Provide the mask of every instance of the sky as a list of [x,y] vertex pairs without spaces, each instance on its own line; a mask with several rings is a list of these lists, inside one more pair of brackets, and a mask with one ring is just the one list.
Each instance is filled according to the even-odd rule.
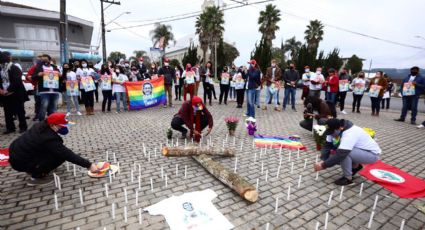
[[[317,19],[325,24],[323,41],[320,43],[319,50],[323,50],[327,53],[336,47],[340,49],[341,56],[348,57],[354,54],[365,59],[363,68],[368,68],[372,59],[372,68],[407,68],[413,66],[425,67],[425,21],[423,17],[425,6],[425,1],[421,0],[358,0],[354,1],[348,0],[277,0],[268,2],[277,5],[281,12],[280,30],[276,32],[276,38],[273,42],[274,46],[280,47],[281,42],[294,36],[304,43],[304,32],[309,21]],[[144,24],[155,21],[155,19],[199,11],[204,0],[121,0],[121,5],[113,5],[105,11],[105,23],[115,18],[124,12],[132,12],[129,14],[124,14],[114,21],[124,27]],[[261,35],[258,31],[258,22],[259,13],[269,3],[262,3],[225,11],[225,40],[234,42],[241,55],[234,61],[238,65],[245,64],[249,58],[256,42],[260,40]],[[153,29],[152,25],[120,30],[113,30],[120,27],[114,23],[109,23],[106,30],[112,29],[106,36],[107,52],[120,51],[130,56],[134,50],[148,50],[152,45],[149,32]],[[96,45],[100,44],[100,0],[67,0],[67,13],[93,22],[94,28],[92,44]],[[172,31],[176,39],[195,33],[195,18],[164,23],[172,26]],[[41,6],[40,1],[26,0],[6,0],[8,1],[56,11],[59,11],[59,0],[43,0]],[[396,45],[343,31],[333,27],[337,27],[375,37],[422,48],[418,49]],[[220,4],[234,5],[239,4],[229,0],[215,0]],[[250,3],[261,0],[246,0]]]

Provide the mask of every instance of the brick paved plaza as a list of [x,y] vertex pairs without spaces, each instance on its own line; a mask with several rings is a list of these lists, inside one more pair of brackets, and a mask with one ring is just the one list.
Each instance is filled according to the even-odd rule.
[[[231,136],[226,145],[237,147],[238,172],[254,185],[259,177],[259,202],[249,204],[207,172],[191,158],[165,158],[159,154],[159,147],[167,142],[165,133],[173,116],[179,108],[179,102],[174,109],[158,107],[142,111],[135,111],[118,114],[114,113],[102,114],[97,103],[95,116],[72,117],[76,124],[64,139],[68,147],[93,161],[105,161],[107,150],[111,160],[114,152],[122,170],[109,185],[109,178],[94,179],[87,176],[86,171],[77,169],[75,177],[71,163],[68,170],[64,164],[54,172],[60,177],[62,190],[55,188],[53,184],[43,188],[26,187],[27,174],[15,172],[9,167],[0,168],[1,175],[0,229],[82,229],[170,229],[163,216],[151,216],[145,211],[140,226],[138,215],[139,210],[173,195],[210,188],[219,195],[212,202],[237,229],[266,229],[269,222],[269,229],[314,229],[318,220],[323,230],[326,212],[329,213],[328,229],[367,229],[376,194],[379,197],[371,229],[399,229],[402,219],[406,220],[404,229],[425,229],[425,214],[417,210],[413,205],[425,203],[425,199],[400,199],[382,187],[359,176],[354,179],[356,185],[345,188],[340,201],[340,188],[332,183],[342,172],[338,166],[321,172],[316,181],[312,166],[317,153],[312,135],[298,126],[303,111],[301,104],[297,105],[298,112],[289,111],[281,112],[256,110],[259,134],[283,135],[292,134],[300,135],[308,150],[299,154],[292,152],[290,159],[288,150],[282,151],[282,169],[278,179],[276,175],[280,157],[277,149],[268,150],[260,156],[260,148],[252,148],[252,138],[248,136],[244,126],[240,123],[236,131],[235,142]],[[393,122],[399,115],[398,111],[382,112],[380,118],[370,117],[370,108],[363,108],[363,114],[350,114],[343,116],[360,126],[373,128],[377,133],[377,139],[383,151],[382,160],[420,178],[425,178],[424,132],[409,124]],[[215,118],[212,136],[213,144],[221,146],[226,137],[227,130],[223,118],[229,115],[242,116],[246,108],[237,109],[234,101],[225,106],[215,103],[209,108]],[[0,136],[0,147],[7,147],[17,135]],[[234,168],[234,158],[216,159],[230,169]],[[141,165],[141,189],[138,188],[137,165]],[[168,177],[168,187],[161,178],[161,165]],[[111,211],[112,202],[116,204],[116,217],[112,220]],[[136,163],[135,179],[131,180],[130,171]],[[54,193],[58,196],[59,210],[55,210]],[[83,191],[84,204],[80,205],[79,188]],[[127,224],[124,219],[124,206],[129,210]],[[360,183],[364,183],[363,195],[359,197]],[[138,189],[139,205],[135,205],[135,193]],[[128,193],[128,205],[124,200],[124,188]],[[286,198],[289,184],[291,188],[290,201]],[[301,186],[297,188],[299,175],[303,175]],[[334,194],[331,203],[327,204],[331,190]],[[105,183],[109,189],[109,197],[105,197]],[[276,197],[280,198],[279,205],[275,214]],[[424,114],[419,114],[418,121],[425,120]],[[290,174],[291,162],[294,162],[294,171]],[[152,193],[150,184],[150,178],[154,180]],[[174,131],[174,144],[179,135]],[[187,179],[183,174],[187,165]],[[177,163],[179,170],[177,175],[175,170]],[[268,170],[268,182],[264,181]],[[263,162],[264,172],[260,173]],[[308,165],[304,170],[305,159]],[[179,139],[179,145],[185,144]],[[142,150],[146,146],[146,155]],[[243,149],[239,150],[242,141]],[[1,120],[4,112],[0,112]]]

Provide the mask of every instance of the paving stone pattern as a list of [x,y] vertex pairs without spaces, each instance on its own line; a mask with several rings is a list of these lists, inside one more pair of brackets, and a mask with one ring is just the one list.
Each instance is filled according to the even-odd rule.
[[[308,150],[299,152],[284,150],[279,156],[279,149],[252,148],[252,138],[248,136],[243,124],[245,108],[237,109],[234,101],[225,106],[215,103],[209,108],[214,117],[214,127],[211,137],[214,147],[224,145],[237,148],[238,167],[236,171],[254,185],[259,178],[259,202],[249,204],[207,172],[191,158],[164,158],[158,149],[167,144],[165,133],[173,116],[178,110],[181,102],[176,102],[176,108],[155,107],[147,110],[104,114],[100,112],[100,103],[96,103],[96,116],[71,117],[77,124],[71,128],[71,133],[64,138],[66,145],[77,153],[94,161],[105,161],[107,150],[112,161],[114,152],[122,170],[109,183],[109,178],[94,179],[87,176],[85,171],[77,166],[74,177],[72,164],[60,166],[55,172],[61,179],[61,191],[53,185],[42,188],[26,187],[27,174],[13,171],[10,167],[0,168],[1,176],[0,225],[1,229],[96,229],[170,229],[163,216],[150,216],[146,211],[142,215],[142,224],[139,224],[138,210],[171,196],[210,188],[219,195],[212,202],[237,229],[265,229],[268,222],[270,229],[314,229],[318,221],[323,230],[326,212],[329,213],[328,229],[367,229],[375,197],[379,196],[371,229],[399,229],[402,219],[406,220],[404,229],[425,229],[425,216],[412,205],[419,203],[424,203],[425,199],[400,199],[380,186],[358,176],[354,177],[356,185],[344,188],[343,199],[339,200],[340,188],[332,183],[342,175],[339,167],[321,171],[316,181],[312,166],[317,154],[312,135],[298,126],[303,110],[301,104],[297,104],[298,113],[291,110],[280,112],[256,109],[259,134],[281,135],[294,134],[300,135]],[[363,108],[363,114],[349,114],[344,117],[363,127],[376,129],[378,142],[383,150],[382,160],[421,178],[425,178],[424,132],[407,123],[396,123],[391,120],[398,117],[398,111],[383,112],[380,118],[371,117],[369,108]],[[223,118],[230,115],[241,117],[241,122],[237,128],[235,137],[226,137],[227,130]],[[19,134],[0,136],[0,147],[7,147]],[[234,168],[235,158],[216,159],[230,169]],[[174,131],[173,144],[185,145]],[[168,187],[161,177],[161,166],[168,178]],[[280,159],[282,159],[282,167],[278,179],[276,175]],[[79,189],[82,189],[84,205],[80,204]],[[59,208],[55,211],[54,196],[56,192]],[[111,216],[112,204],[115,204],[115,220]],[[32,103],[27,103],[28,114],[32,114]],[[363,195],[359,196],[360,183],[364,184]],[[124,207],[127,207],[128,219],[124,220]],[[287,199],[288,186],[291,186],[290,200]],[[125,203],[124,188],[128,195],[128,204]],[[331,190],[334,194],[329,206],[328,203]],[[138,204],[135,204],[135,192],[138,191]],[[419,114],[418,121],[425,119],[425,115]],[[275,213],[276,197],[280,202]],[[107,198],[105,192],[105,183],[109,189]],[[303,178],[298,189],[299,174]],[[188,173],[184,179],[184,166]],[[141,180],[140,190],[138,184],[139,175]],[[150,183],[151,177],[153,181],[153,192]],[[291,174],[292,161],[295,168]],[[131,180],[131,169],[135,178]],[[202,145],[208,142],[205,138]],[[3,120],[3,110],[0,115]]]

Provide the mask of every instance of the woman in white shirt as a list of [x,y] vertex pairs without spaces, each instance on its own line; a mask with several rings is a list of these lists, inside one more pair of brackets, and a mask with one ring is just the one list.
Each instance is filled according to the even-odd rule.
[[75,107],[76,113],[76,114],[80,116],[82,115],[80,111],[78,98],[79,94],[79,91],[78,82],[76,74],[72,69],[68,63],[64,63],[62,67],[62,78],[65,84],[66,88],[65,93],[65,97],[67,109],[67,116],[71,115],[71,104],[73,103]]
[[354,114],[355,110],[355,108],[357,113],[360,113],[359,107],[360,109],[361,102],[365,89],[366,82],[364,78],[365,77],[365,73],[362,71],[363,72],[359,72],[357,77],[352,81],[351,87],[353,91],[353,98],[352,111]]
[[76,74],[77,78],[80,82],[80,89],[82,90],[84,102],[86,110],[86,114],[89,115],[94,115],[94,92],[96,88],[94,81],[95,71],[91,68],[88,67],[88,63],[86,60],[82,60],[81,63],[81,67],[77,69]]
[[118,66],[114,69],[116,74],[113,78],[112,83],[113,81],[113,85],[112,87],[115,94],[116,100],[116,112],[120,114],[120,103],[122,99],[123,105],[124,112],[128,110],[127,103],[127,98],[124,83],[128,81],[128,78],[126,74],[125,76],[124,70],[122,66]]

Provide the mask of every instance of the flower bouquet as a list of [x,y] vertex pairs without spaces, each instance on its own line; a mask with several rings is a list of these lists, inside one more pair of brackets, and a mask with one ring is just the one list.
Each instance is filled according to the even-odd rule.
[[376,133],[373,129],[365,127],[362,129],[372,137],[372,139],[374,139],[376,135]]
[[320,151],[322,146],[325,144],[326,140],[326,135],[325,137],[324,133],[326,130],[326,126],[320,125],[314,125],[313,127],[314,139],[316,143],[316,147],[317,151]]
[[239,118],[230,116],[229,117],[225,117],[225,119],[224,119],[226,123],[226,125],[229,131],[229,135],[233,136],[235,132],[235,130],[238,124],[239,120]]

